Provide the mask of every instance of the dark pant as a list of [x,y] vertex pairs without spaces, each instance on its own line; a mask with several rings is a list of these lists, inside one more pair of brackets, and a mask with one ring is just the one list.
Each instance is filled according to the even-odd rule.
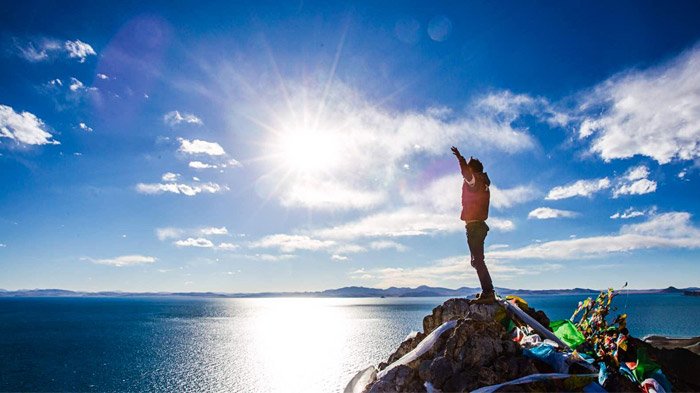
[[471,264],[476,270],[483,293],[494,292],[492,281],[484,260],[484,244],[489,228],[485,222],[481,221],[477,221],[468,223],[467,222],[466,229],[467,241],[471,255]]

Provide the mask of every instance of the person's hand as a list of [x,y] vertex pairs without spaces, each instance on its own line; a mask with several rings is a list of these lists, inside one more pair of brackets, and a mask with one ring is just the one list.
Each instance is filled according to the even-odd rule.
[[458,149],[454,146],[452,146],[451,149],[452,153],[458,158],[461,158],[462,156]]

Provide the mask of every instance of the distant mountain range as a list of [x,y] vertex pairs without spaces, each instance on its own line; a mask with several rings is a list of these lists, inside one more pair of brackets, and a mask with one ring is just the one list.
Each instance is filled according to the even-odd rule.
[[[6,290],[0,289],[0,297],[137,297],[156,297],[179,296],[202,297],[237,298],[286,297],[367,297],[377,298],[386,297],[468,297],[480,292],[480,288],[464,287],[454,289],[424,286],[414,288],[404,287],[393,287],[382,289],[352,286],[321,291],[305,292],[276,292],[242,293],[200,292],[130,292],[112,291],[88,292],[57,289]],[[555,295],[578,294],[587,295],[598,294],[600,290],[584,288],[535,290],[502,288],[495,288],[499,294],[528,295]],[[680,288],[671,287],[660,289],[624,290],[628,293],[661,293],[692,294],[700,291],[699,287]]]

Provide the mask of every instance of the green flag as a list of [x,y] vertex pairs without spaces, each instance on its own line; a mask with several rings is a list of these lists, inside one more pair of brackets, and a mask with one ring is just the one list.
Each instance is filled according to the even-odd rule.
[[582,344],[586,340],[582,334],[575,326],[571,321],[567,320],[559,320],[550,322],[550,326],[555,336],[568,345],[572,348],[575,348]]

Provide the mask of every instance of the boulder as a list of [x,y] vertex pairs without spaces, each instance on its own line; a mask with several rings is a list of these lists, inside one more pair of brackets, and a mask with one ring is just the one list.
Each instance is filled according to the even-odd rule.
[[[442,392],[467,392],[481,387],[502,383],[533,374],[554,372],[552,367],[540,360],[523,357],[521,346],[510,338],[502,322],[505,312],[500,304],[478,305],[466,299],[451,299],[436,307],[423,321],[423,332],[402,342],[397,349],[378,369],[382,370],[412,350],[428,335],[445,322],[455,320],[454,327],[443,332],[428,351],[410,363],[394,367],[381,378],[372,381],[365,389],[364,393],[401,392],[426,392],[426,382]],[[672,349],[656,348],[641,340],[630,338],[630,348],[644,347],[651,358],[659,364],[676,391],[700,391],[700,357],[687,349],[679,348]],[[506,387],[503,391],[540,392],[545,391],[579,391],[590,382],[590,377],[559,380],[548,380]],[[605,387],[610,391],[639,391],[638,386],[618,373],[612,373]],[[549,318],[541,311],[527,307],[526,312],[544,326],[549,326]],[[570,374],[591,373],[585,368],[570,367]]]

